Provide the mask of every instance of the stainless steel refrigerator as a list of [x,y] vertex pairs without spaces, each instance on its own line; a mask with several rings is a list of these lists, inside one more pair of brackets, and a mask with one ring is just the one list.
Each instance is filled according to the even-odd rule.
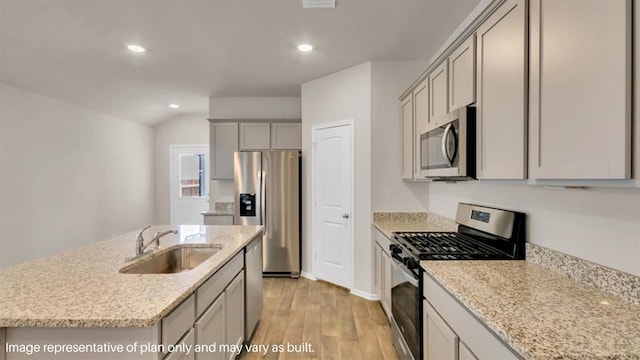
[[263,246],[263,271],[264,275],[300,277],[300,229],[301,211],[300,192],[301,186],[300,181],[301,157],[299,151],[260,151],[256,152],[235,152],[234,157],[235,204],[234,225],[264,225]]

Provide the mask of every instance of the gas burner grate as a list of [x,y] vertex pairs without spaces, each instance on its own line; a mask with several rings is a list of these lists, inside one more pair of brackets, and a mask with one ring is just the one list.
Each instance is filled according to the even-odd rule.
[[507,254],[498,249],[494,248],[467,236],[456,232],[396,232],[394,234],[397,240],[408,248],[417,257],[422,260],[451,260],[504,259],[508,258]]

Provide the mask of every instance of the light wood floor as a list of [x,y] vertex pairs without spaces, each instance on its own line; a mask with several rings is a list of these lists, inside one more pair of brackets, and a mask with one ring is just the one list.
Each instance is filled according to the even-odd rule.
[[[269,352],[265,355],[253,352],[243,353],[239,359],[245,360],[262,359],[398,359],[391,341],[390,325],[379,302],[366,300],[350,294],[348,290],[323,282],[304,279],[264,278],[264,307],[261,321],[250,344],[269,346]],[[297,352],[288,352],[287,343],[298,345],[309,343],[314,352],[298,352],[302,350],[310,350],[308,344],[306,349],[299,347]],[[284,352],[271,352],[273,345],[284,345]]]

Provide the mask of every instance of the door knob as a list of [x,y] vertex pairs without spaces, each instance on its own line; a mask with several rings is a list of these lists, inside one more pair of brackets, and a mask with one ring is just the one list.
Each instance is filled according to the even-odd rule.
[[345,213],[342,215],[343,220],[344,219],[348,219],[349,218],[349,214]]

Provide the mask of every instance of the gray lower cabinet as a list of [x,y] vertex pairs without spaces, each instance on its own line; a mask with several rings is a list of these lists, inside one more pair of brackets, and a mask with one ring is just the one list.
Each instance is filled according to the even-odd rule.
[[[244,318],[245,290],[245,280],[244,273],[242,270],[229,285],[225,291],[224,297],[225,297],[226,308],[225,312],[226,322],[225,332],[226,338],[226,343],[230,345],[235,345],[235,349],[243,345],[244,339],[244,326],[245,322]],[[231,360],[237,356],[237,353],[229,352],[226,357]]]
[[424,304],[424,326],[424,341],[425,359],[429,360],[452,359],[458,359],[458,337],[455,333],[429,304],[425,299]]
[[[197,335],[196,344],[208,346],[212,344],[220,345],[221,344],[225,344],[225,334],[226,328],[225,324],[226,306],[226,300],[225,296],[219,296],[217,300],[213,302],[201,317],[196,321],[195,328]],[[223,360],[226,358],[226,354],[220,351],[217,347],[215,352],[200,352],[196,354],[196,359],[201,360],[205,359],[218,360]]]
[[439,360],[443,359],[452,360],[512,360],[520,358],[514,354],[514,352],[505,345],[449,293],[440,286],[426,271],[423,280],[423,303],[424,307],[423,314],[423,332],[424,360]]
[[182,340],[178,343],[186,345],[190,349],[189,353],[183,352],[174,352],[167,355],[163,360],[195,360],[195,353],[193,349],[195,342],[195,331],[192,327],[192,329],[186,333]]
[[388,318],[391,318],[391,258],[388,252],[389,244],[389,240],[383,234],[376,230],[375,235],[376,246],[374,246],[375,254],[375,285],[376,293],[380,300],[382,306]]
[[[223,360],[232,359],[237,355],[237,351],[229,351],[244,343],[244,281],[245,277],[244,268],[244,250],[237,254],[198,288],[194,293],[162,320],[162,343],[166,346],[188,341],[200,347],[199,351],[192,350],[188,357],[181,357],[176,353],[171,355],[179,359],[215,360]],[[168,357],[165,359],[174,359],[174,357]]]
[[161,337],[163,345],[168,346],[178,343],[181,338],[183,338],[186,332],[193,327],[195,316],[195,296],[191,295],[185,300],[175,309],[170,314],[163,318],[161,323],[162,333]]
[[466,345],[461,341],[459,341],[459,360],[478,360],[477,358]]

